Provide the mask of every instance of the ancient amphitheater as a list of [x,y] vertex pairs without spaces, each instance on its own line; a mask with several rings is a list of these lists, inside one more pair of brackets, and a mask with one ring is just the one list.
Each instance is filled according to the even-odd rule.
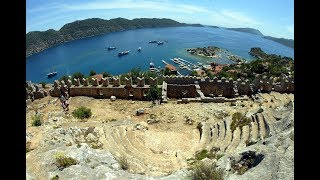
[[[147,179],[151,178],[158,179],[186,179],[190,162],[197,152],[204,150],[213,151],[222,157],[215,161],[226,173],[225,179],[293,179],[293,128],[294,94],[273,92],[252,94],[252,98],[246,98],[218,103],[206,103],[199,101],[186,103],[177,102],[177,99],[170,98],[163,104],[154,106],[151,102],[119,99],[113,101],[106,99],[96,99],[92,97],[76,96],[69,98],[70,112],[80,106],[86,106],[92,108],[93,116],[85,122],[80,122],[69,114],[63,113],[56,97],[46,96],[27,104],[27,146],[31,151],[27,153],[27,179],[49,179],[57,174],[62,179]],[[228,164],[229,158],[238,156],[240,152],[248,151],[250,150],[263,154],[264,160],[254,168],[242,175],[233,174]],[[54,165],[54,153],[61,151],[81,162],[61,171]],[[237,128],[232,132],[230,127],[232,116],[235,112],[240,112],[251,119],[250,124]],[[44,122],[41,127],[32,127],[30,123],[33,116],[36,112],[42,115]],[[128,171],[120,170],[117,160],[123,156],[128,160],[129,166]],[[140,116],[136,114],[137,110],[144,110]],[[269,167],[271,163],[276,163],[276,167]]]

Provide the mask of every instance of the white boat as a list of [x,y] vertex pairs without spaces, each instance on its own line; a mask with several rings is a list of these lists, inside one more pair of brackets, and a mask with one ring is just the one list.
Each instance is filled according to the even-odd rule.
[[49,78],[53,77],[53,76],[57,75],[57,72],[50,72],[52,73],[48,73],[47,76]]

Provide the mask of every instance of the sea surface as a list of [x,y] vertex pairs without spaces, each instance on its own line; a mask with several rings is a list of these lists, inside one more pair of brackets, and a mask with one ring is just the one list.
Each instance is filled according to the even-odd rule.
[[[201,57],[189,54],[186,50],[188,48],[214,46],[227,50],[233,54],[245,58],[248,62],[256,59],[247,53],[254,47],[260,47],[265,52],[294,58],[294,49],[285,46],[276,42],[263,38],[259,36],[241,32],[209,27],[188,27],[150,28],[122,31],[82,39],[69,42],[63,44],[43,51],[28,57],[26,63],[26,80],[37,83],[42,82],[52,82],[64,75],[70,75],[79,71],[88,75],[91,69],[99,73],[105,71],[113,75],[117,75],[128,72],[133,68],[138,67],[144,70],[148,70],[151,60],[156,67],[164,68],[163,60],[178,67],[170,58],[179,57],[195,64],[199,63],[208,64],[214,61],[221,64],[234,63],[226,58],[211,58]],[[148,42],[154,40],[162,40],[166,41],[162,46]],[[130,50],[130,54],[118,57],[118,53],[126,50]],[[57,75],[49,79],[46,75],[53,71],[58,71]],[[191,71],[178,69],[179,73],[186,75]],[[116,50],[106,50],[110,46],[115,46]],[[143,49],[139,52],[137,51],[138,47]]]

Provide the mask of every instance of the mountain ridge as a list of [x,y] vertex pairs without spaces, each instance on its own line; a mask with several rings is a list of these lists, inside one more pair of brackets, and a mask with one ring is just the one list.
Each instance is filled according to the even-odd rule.
[[171,19],[163,18],[137,18],[130,20],[123,18],[113,18],[115,19],[106,20],[99,18],[91,18],[82,20],[78,20],[64,25],[58,30],[51,29],[44,31],[34,31],[26,33],[26,55],[27,57],[33,54],[40,52],[44,50],[58,45],[67,42],[74,40],[85,38],[108,33],[127,30],[145,28],[166,27],[189,26],[193,26],[202,27],[202,24],[191,24],[181,23]]

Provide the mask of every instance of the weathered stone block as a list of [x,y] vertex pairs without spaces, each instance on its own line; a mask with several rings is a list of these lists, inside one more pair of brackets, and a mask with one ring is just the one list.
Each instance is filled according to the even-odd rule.
[[132,78],[131,77],[129,78],[125,77],[125,86],[130,87],[132,87]]
[[70,88],[72,85],[72,83],[70,79],[68,79],[66,83],[66,85]]
[[92,79],[92,85],[94,86],[98,86],[99,84],[98,79],[94,78],[90,78]]
[[54,87],[59,87],[59,83],[56,79],[54,82]]
[[83,84],[84,86],[88,86],[89,84],[88,79],[82,78]]
[[107,87],[109,84],[109,79],[107,78],[102,78],[102,83],[104,87]]
[[113,79],[113,86],[116,87],[120,86],[120,79],[115,77]]
[[159,79],[150,77],[150,82],[149,80],[151,86],[152,85],[157,85],[158,81],[158,80]]
[[137,86],[140,87],[144,87],[145,85],[145,79],[146,78],[142,77],[143,78],[137,77]]

